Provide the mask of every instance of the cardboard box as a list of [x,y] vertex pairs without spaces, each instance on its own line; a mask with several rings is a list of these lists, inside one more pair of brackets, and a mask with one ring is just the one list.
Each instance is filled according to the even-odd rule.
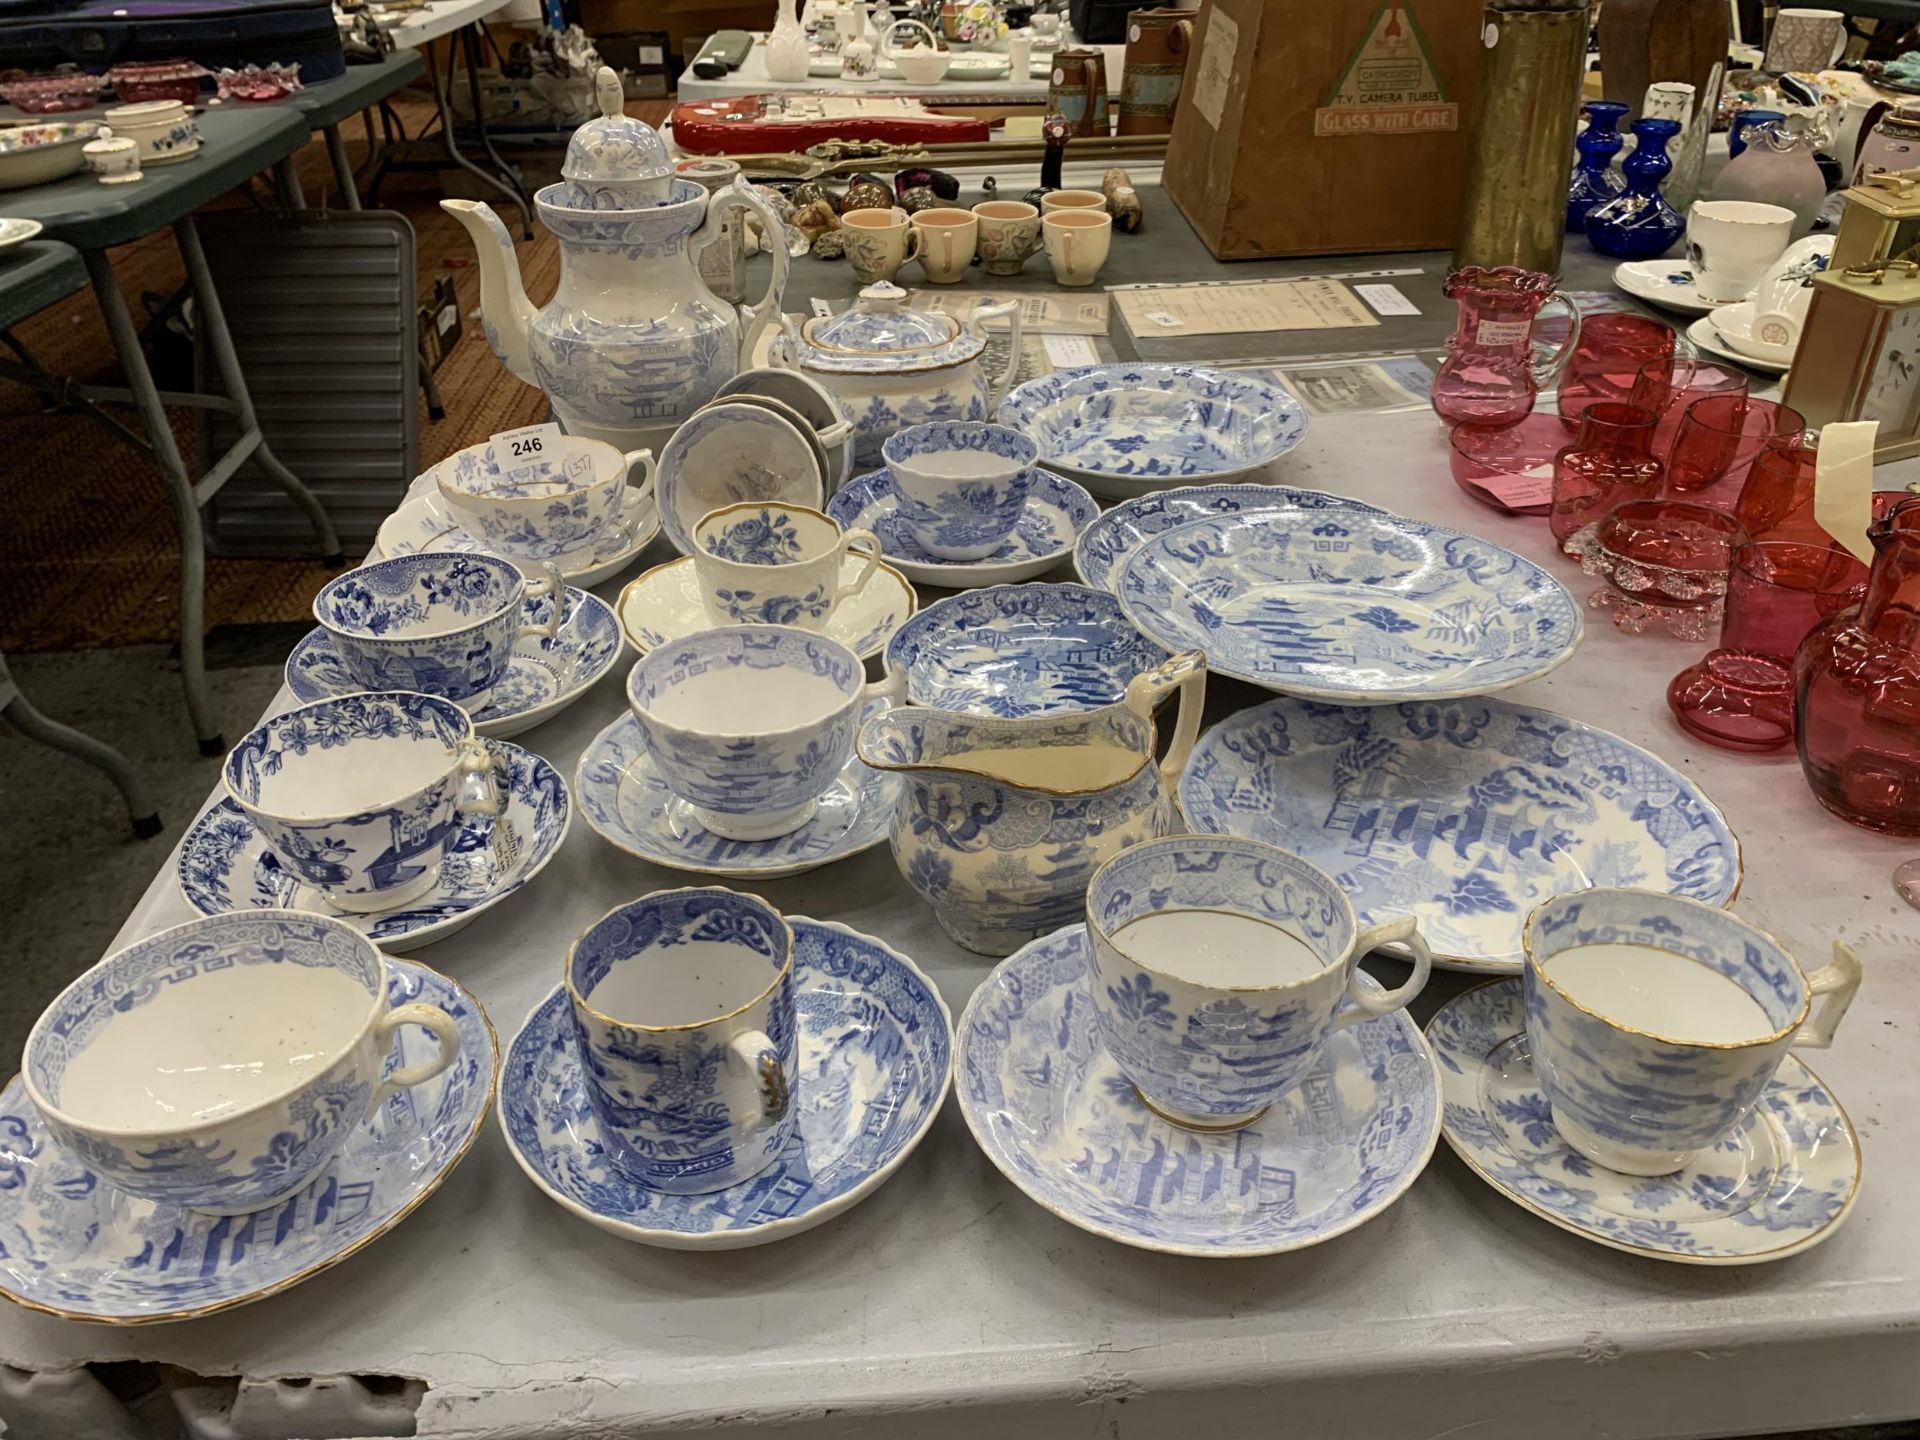
[[1217,259],[1449,248],[1454,241],[1477,94],[1483,0],[1341,0],[1204,0],[1163,172],[1163,186]]

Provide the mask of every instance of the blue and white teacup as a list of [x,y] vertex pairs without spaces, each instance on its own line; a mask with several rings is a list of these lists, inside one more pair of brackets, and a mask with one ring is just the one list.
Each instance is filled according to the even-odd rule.
[[[1363,929],[1348,898],[1333,878],[1298,856],[1258,841],[1213,835],[1189,835],[1146,841],[1109,860],[1092,876],[1086,901],[1092,960],[1086,980],[1105,1046],[1150,1109],[1176,1124],[1202,1130],[1229,1130],[1250,1124],[1313,1071],[1333,1032],[1401,1009],[1419,994],[1429,977],[1430,953],[1410,916]],[[1360,981],[1357,964],[1371,949],[1398,944],[1411,953],[1413,973],[1399,988],[1386,992]]]
[[[385,957],[374,945],[341,920],[291,910],[242,909],[186,922],[110,954],[67,987],[43,1013],[27,1040],[22,1068],[27,1091],[60,1146],[111,1184],[141,1199],[225,1215],[243,1214],[282,1202],[314,1181],[351,1132],[393,1091],[427,1081],[453,1063],[462,1045],[456,1023],[439,1007],[418,1003],[390,1007]],[[438,1054],[425,1063],[383,1074],[403,1024],[424,1025],[438,1040]]]
[[696,822],[725,839],[760,840],[787,834],[806,823],[851,756],[857,719],[868,696],[886,693],[884,681],[868,686],[862,662],[846,647],[823,636],[781,625],[740,625],[706,631],[656,648],[633,665],[626,692],[651,760],[670,792],[688,805]]
[[658,891],[613,909],[573,943],[565,974],[587,1089],[609,1160],[641,1184],[678,1195],[725,1189],[758,1173],[779,1156],[794,1131],[797,1042],[792,980],[793,935],[780,913],[759,899],[717,887]]
[[882,454],[901,517],[920,546],[938,557],[957,560],[981,559],[994,553],[1015,529],[1026,504],[1039,449],[1025,434],[1006,426],[978,421],[939,421],[901,429],[882,442]]
[[[827,515],[807,507],[752,501],[727,505],[706,514],[694,528],[693,564],[705,607],[714,624],[769,623],[822,631],[840,601],[863,590],[881,562],[881,544],[872,531],[858,528],[846,532]],[[843,561],[850,555],[865,557],[865,564],[851,580],[842,582]]]
[[[617,523],[626,505],[650,492],[654,470],[653,455],[645,448],[624,454],[606,442],[576,436],[538,437],[539,448],[523,455],[511,454],[493,440],[458,451],[431,468],[436,487],[460,524],[490,549],[514,558],[550,560],[594,544],[606,527]],[[637,482],[630,478],[636,465],[641,471]]]
[[[1558,895],[1532,911],[1523,933],[1526,1034],[1532,1065],[1561,1135],[1573,1149],[1604,1167],[1636,1176],[1675,1173],[1747,1118],[1792,1047],[1826,1048],[1859,988],[1860,964],[1847,947],[1836,943],[1833,962],[1808,977],[1781,944],[1728,911],[1683,897],[1633,889],[1597,888]],[[1829,997],[1811,1020],[1812,998]]]
[[223,768],[223,783],[285,869],[343,912],[372,913],[406,904],[432,890],[460,814],[501,814],[491,755],[462,707],[443,698],[408,692],[371,692],[325,699],[275,716],[254,729],[229,753]]
[[[369,690],[412,690],[456,701],[469,709],[478,709],[511,665],[516,640],[523,636],[555,637],[564,614],[564,584],[551,566],[530,582],[514,563],[492,555],[421,553],[372,562],[333,578],[317,594],[312,610],[353,679]],[[522,623],[527,601],[559,596],[542,624]]]

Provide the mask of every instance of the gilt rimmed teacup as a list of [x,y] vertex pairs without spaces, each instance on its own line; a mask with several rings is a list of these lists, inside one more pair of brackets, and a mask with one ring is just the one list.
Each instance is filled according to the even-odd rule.
[[[807,507],[764,502],[739,502],[707,513],[694,528],[693,566],[708,616],[717,624],[760,623],[790,625],[815,632],[823,629],[839,602],[863,590],[881,562],[881,544],[872,531],[858,528],[847,531],[825,514]],[[849,556],[864,556],[865,564],[852,579],[842,582],[843,561]]]
[[1795,213],[1781,206],[1749,201],[1701,200],[1690,207],[1687,216],[1686,247],[1697,292],[1703,299],[1720,303],[1737,302],[1747,297],[1791,241]]
[[992,555],[1015,529],[1025,508],[1038,455],[1036,442],[1012,427],[977,421],[936,421],[899,430],[882,443],[882,455],[899,514],[917,543],[933,555],[954,560],[973,560]]
[[[1633,889],[1595,888],[1558,895],[1532,911],[1523,932],[1526,1033],[1532,1065],[1560,1134],[1573,1149],[1604,1167],[1632,1175],[1673,1173],[1746,1120],[1792,1047],[1827,1048],[1859,987],[1860,965],[1847,948],[1836,944],[1833,962],[1809,976],[1776,940],[1724,909],[1675,895]],[[1816,1016],[1811,1001],[1829,995]]]
[[406,904],[433,888],[460,814],[500,814],[501,804],[489,749],[475,737],[471,717],[454,701],[413,692],[387,691],[349,694],[315,702],[272,717],[251,731],[228,755],[223,768],[223,787],[251,820],[283,869],[344,912],[373,913]]
[[[43,1013],[27,1040],[22,1071],[28,1093],[62,1148],[109,1183],[144,1200],[225,1215],[245,1214],[284,1201],[311,1183],[357,1126],[393,1091],[431,1079],[455,1060],[462,1042],[454,1021],[438,1007],[419,1003],[390,1006],[386,959],[372,943],[339,919],[290,910],[244,909],[196,919],[140,940],[106,957],[67,987]],[[439,1041],[438,1055],[422,1064],[384,1074],[397,1028],[405,1024],[425,1025]]]
[[[1412,917],[1362,928],[1349,898],[1333,878],[1302,858],[1259,841],[1216,835],[1185,835],[1143,842],[1108,860],[1093,876],[1087,893],[1087,929],[1092,942],[1087,984],[1105,1047],[1146,1104],[1165,1119],[1198,1130],[1234,1129],[1252,1123],[1277,1100],[1309,1077],[1335,1031],[1402,1009],[1424,989],[1431,957]],[[1410,951],[1414,973],[1397,989],[1386,992],[1359,979],[1357,965],[1372,949],[1398,944]]]
[[[651,450],[638,450],[625,454],[606,442],[562,434],[557,439],[542,438],[538,450],[518,455],[492,440],[457,451],[432,468],[436,487],[462,526],[493,551],[514,558],[551,560],[593,544],[607,527],[617,523],[628,501],[649,493],[655,465]],[[639,479],[629,479],[637,466]]]
[[[531,580],[512,562],[487,554],[419,553],[370,562],[335,578],[320,590],[311,608],[335,651],[356,682],[370,690],[410,690],[454,700],[469,710],[479,708],[510,666],[516,640],[524,636],[555,637],[564,611],[564,584],[550,564],[536,567],[544,573]],[[528,602],[557,597],[542,624],[525,620]]]

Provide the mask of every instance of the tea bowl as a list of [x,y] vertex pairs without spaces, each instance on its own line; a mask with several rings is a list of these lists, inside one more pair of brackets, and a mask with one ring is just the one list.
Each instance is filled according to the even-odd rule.
[[[504,447],[490,441],[458,451],[432,467],[435,485],[462,525],[490,548],[509,557],[549,560],[594,543],[606,526],[617,522],[631,491],[644,496],[653,484],[654,458],[645,448],[624,454],[606,442],[575,436],[534,436],[520,444],[539,443],[539,449],[515,456],[512,436],[501,436]],[[639,480],[628,483],[635,466],[641,471]]]
[[1005,426],[981,421],[940,421],[901,429],[882,443],[882,454],[901,515],[916,541],[932,555],[951,560],[979,560],[998,549],[1017,525],[1026,502],[1039,449],[1025,434]]

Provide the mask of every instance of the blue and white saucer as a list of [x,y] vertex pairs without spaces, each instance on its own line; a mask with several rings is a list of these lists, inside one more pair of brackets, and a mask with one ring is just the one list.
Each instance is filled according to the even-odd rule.
[[[566,587],[566,610],[556,636],[523,636],[517,639],[507,672],[471,714],[478,734],[493,738],[509,738],[545,721],[578,699],[619,660],[623,641],[612,608],[598,597],[573,587]],[[294,649],[285,666],[285,681],[298,700],[307,703],[365,690],[341,661],[325,629],[316,626]],[[545,624],[551,601],[544,597],[526,601],[525,618],[527,624]]]
[[558,852],[572,821],[572,804],[562,776],[543,758],[507,741],[488,741],[506,807],[503,817],[463,816],[447,849],[436,888],[407,906],[366,915],[339,911],[286,871],[245,813],[227,797],[200,816],[184,838],[176,865],[177,881],[190,907],[208,916],[243,908],[291,908],[329,915],[357,929],[390,954],[409,950],[449,936],[529,883]]
[[[822,798],[814,816],[797,830],[768,840],[740,841],[722,838],[705,829],[693,816],[689,803],[673,795],[647,754],[637,720],[625,712],[584,747],[575,774],[574,787],[588,826],[615,848],[672,869],[712,875],[770,879],[801,873],[864,851],[886,840],[902,776],[869,768],[853,756]],[[862,720],[886,707],[887,701],[875,699],[862,709]]]
[[1569,659],[1583,635],[1580,609],[1562,582],[1529,560],[1483,539],[1385,513],[1348,508],[1217,515],[1164,531],[1139,547],[1121,567],[1114,588],[1125,614],[1146,634],[1174,651],[1202,648],[1208,668],[1282,693],[1339,704],[1383,705],[1483,695],[1537,678]]
[[1773,1261],[1808,1249],[1831,1236],[1845,1220],[1858,1193],[1862,1164],[1857,1136],[1834,1095],[1797,1057],[1788,1055],[1748,1120],[1678,1174],[1646,1178],[1614,1172],[1587,1160],[1560,1140],[1546,1098],[1537,1085],[1528,1054],[1521,978],[1492,981],[1456,996],[1432,1017],[1426,1031],[1441,1071],[1446,1139],[1467,1165],[1514,1202],[1562,1228],[1620,1251],[1684,1263],[1727,1266]]
[[884,469],[854,477],[827,502],[827,513],[845,528],[866,528],[878,535],[886,560],[914,582],[955,589],[1026,581],[1049,571],[1068,557],[1078,535],[1098,516],[1098,505],[1081,485],[1048,471],[1036,471],[1022,517],[1006,543],[985,559],[960,561],[935,556],[920,546],[898,512]]
[[1096,588],[1112,591],[1122,563],[1144,543],[1167,529],[1212,516],[1281,510],[1341,508],[1375,511],[1379,508],[1322,491],[1241,482],[1186,486],[1129,499],[1100,514],[1081,534],[1074,547],[1074,564],[1083,581]]
[[703,1195],[669,1195],[639,1185],[608,1165],[593,1112],[584,1091],[568,992],[559,985],[533,1010],[509,1046],[497,1107],[500,1126],[515,1159],[535,1185],[563,1207],[607,1232],[643,1244],[680,1249],[735,1249],[764,1244],[812,1229],[857,1204],[890,1178],[920,1142],[944,1103],[951,1077],[952,1021],[936,987],[909,960],[879,941],[837,924],[789,916],[795,939],[794,990],[799,1029],[798,1074],[793,1087],[799,1122],[787,1149],[770,1168],[728,1189]]
[[1149,1111],[1102,1045],[1085,983],[1089,949],[1084,926],[1076,924],[1030,944],[1001,963],[975,992],[958,1025],[957,1087],[962,1112],[978,1143],[1004,1175],[1039,1205],[1072,1224],[1120,1243],[1165,1253],[1211,1257],[1249,1257],[1305,1248],[1351,1230],[1390,1206],[1412,1185],[1435,1149],[1440,1129],[1439,1084],[1432,1056],[1413,1022],[1402,1011],[1336,1032],[1311,1075],[1256,1122],[1231,1133],[1201,1133],[1176,1126]]
[[[368,561],[421,552],[477,552],[490,548],[466,530],[434,487],[432,470],[415,481],[409,497],[381,525]],[[568,583],[583,589],[593,587],[625,570],[661,530],[660,517],[652,492],[640,497],[628,495],[619,518],[590,543],[551,560]],[[423,480],[428,488],[415,495]]]
[[[154,1204],[116,1190],[58,1148],[17,1076],[0,1093],[0,1294],[28,1308],[68,1319],[126,1325],[185,1319],[224,1311],[280,1292],[336,1264],[397,1225],[441,1184],[470,1149],[493,1098],[499,1057],[493,1030],[479,1002],[453,980],[412,962],[389,959],[388,997],[393,1006],[422,1001],[447,1011],[459,1028],[462,1050],[448,1070],[418,1086],[397,1091],[355,1131],[317,1179],[290,1200],[251,1215],[223,1218]],[[424,1028],[408,1025],[395,1032],[395,1065],[417,1064],[434,1056],[438,1044]]]
[[910,702],[950,710],[1012,718],[1057,711],[1090,709],[1119,702],[1133,677],[1166,661],[1166,650],[1140,633],[1108,593],[1068,583],[1034,583],[973,589],[935,602],[903,626],[888,644],[885,663],[890,677],[904,677]]
[[1723,815],[1691,780],[1652,754],[1611,734],[1550,712],[1495,699],[1390,707],[1343,707],[1279,698],[1230,716],[1203,734],[1178,782],[1179,807],[1191,830],[1261,840],[1293,852],[1326,870],[1345,889],[1365,926],[1413,915],[1439,966],[1490,974],[1518,974],[1523,963],[1521,929],[1533,908],[1560,893],[1595,886],[1653,888],[1719,906],[1730,903],[1741,883],[1740,845]]

